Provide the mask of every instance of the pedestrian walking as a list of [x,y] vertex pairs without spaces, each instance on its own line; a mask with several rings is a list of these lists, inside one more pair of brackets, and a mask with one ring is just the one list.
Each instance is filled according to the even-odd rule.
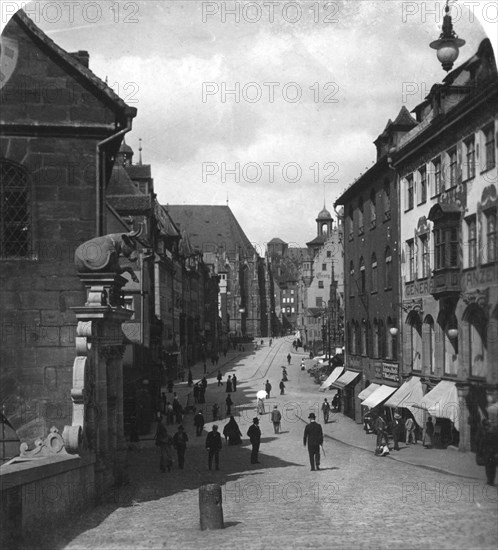
[[205,404],[205,397],[206,387],[202,385],[201,385],[199,389],[199,403],[201,404]]
[[199,398],[200,388],[199,383],[196,383],[193,388],[193,391],[194,401],[196,404],[199,403]]
[[221,436],[218,431],[218,427],[215,423],[212,427],[212,431],[208,433],[206,439],[205,446],[208,451],[208,468],[210,471],[212,467],[213,457],[215,464],[215,469],[219,471],[219,454],[222,447],[222,443]]
[[167,400],[166,395],[163,391],[161,394],[161,411],[164,415],[166,412],[166,408]]
[[177,431],[173,437],[173,446],[177,452],[178,466],[181,470],[184,468],[185,455],[188,439],[188,437],[184,430],[183,425],[178,425]]
[[213,421],[217,421],[218,419],[219,412],[219,408],[218,404],[214,403],[212,407],[212,411]]
[[303,445],[308,447],[308,451],[311,469],[311,471],[318,470],[320,469],[320,447],[323,443],[323,433],[321,425],[316,422],[316,416],[314,413],[310,413],[308,417],[310,422],[305,428],[303,438]]
[[196,436],[201,436],[205,422],[203,414],[201,410],[200,410],[195,413],[193,421],[194,421],[194,425],[196,429]]
[[229,393],[225,400],[226,406],[226,416],[230,416],[231,414],[231,408],[233,404],[233,402]]
[[291,361],[291,355],[289,352],[287,356],[288,365],[290,365]]
[[233,392],[236,392],[237,390],[237,378],[235,374],[232,376],[232,380]]
[[257,414],[262,415],[266,414],[265,413],[264,402],[262,398],[258,398],[257,403]]
[[382,413],[376,418],[374,424],[374,428],[377,435],[376,442],[376,454],[384,454],[384,447],[383,442],[387,448],[389,447],[387,429],[387,424]]
[[285,391],[285,386],[283,378],[280,382],[279,386],[280,390],[280,395],[284,395]]
[[492,429],[489,419],[483,419],[478,431],[476,439],[477,448],[476,453],[476,462],[480,465],[484,465],[487,479],[487,484],[491,486],[495,485],[496,470],[498,462],[498,433]]
[[270,339],[269,341],[269,345],[271,348],[272,344],[272,339]]
[[205,390],[207,387],[208,383],[206,377],[204,376],[201,380],[201,388],[202,386]]
[[233,416],[230,416],[230,420],[225,426],[223,430],[224,439],[228,441],[228,445],[237,445],[242,443],[242,434],[238,425]]
[[176,423],[179,424],[182,422],[183,409],[179,401],[176,393],[174,393],[174,396],[172,405]]
[[428,449],[432,449],[433,445],[434,425],[432,421],[432,417],[429,416],[427,420],[425,428],[425,432],[423,436],[423,443],[424,447]]
[[160,449],[160,471],[164,473],[166,470],[171,471],[172,463],[173,463],[171,450],[172,448],[172,438],[168,433],[167,429],[163,423],[163,418],[161,415],[158,420],[155,437],[155,443]]
[[259,427],[259,417],[253,418],[253,424],[249,428],[247,432],[247,436],[249,437],[252,447],[251,458],[251,464],[259,464],[258,455],[260,446],[261,436],[261,431]]
[[172,380],[168,380],[167,384],[167,388],[169,393],[172,393],[174,385]]
[[217,383],[218,387],[221,385],[222,385],[222,374],[220,370],[218,370],[217,377],[218,385]]
[[269,400],[272,387],[269,381],[270,380],[266,380],[265,387],[266,394],[266,398]]
[[274,405],[274,408],[271,414],[271,420],[273,424],[274,429],[274,433],[276,434],[280,433],[281,417],[281,413],[278,409],[278,405]]
[[173,424],[174,422],[174,410],[172,404],[169,402],[167,402],[166,407],[166,424]]
[[192,387],[193,383],[193,376],[191,371],[189,368],[188,377],[188,387]]
[[227,393],[231,393],[232,391],[232,380],[231,375],[229,375],[226,384],[226,391]]
[[399,443],[402,437],[403,425],[401,417],[398,413],[395,413],[392,421],[391,422],[391,430],[393,437],[394,450],[398,451],[400,450]]
[[414,420],[410,415],[406,420],[405,424],[405,428],[406,434],[405,441],[406,445],[410,444],[410,439],[412,440],[413,444],[417,444],[416,431],[416,424]]
[[323,416],[324,422],[324,424],[327,424],[329,419],[330,411],[330,405],[327,399],[328,398],[324,398],[324,401],[321,408]]

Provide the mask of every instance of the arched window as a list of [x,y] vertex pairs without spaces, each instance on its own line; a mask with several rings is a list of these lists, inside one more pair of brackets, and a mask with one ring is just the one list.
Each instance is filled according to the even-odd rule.
[[371,261],[371,291],[373,292],[377,292],[378,290],[378,278],[377,261],[376,254],[372,252]]
[[346,325],[346,329],[347,347],[348,351],[351,355],[353,352],[353,348],[352,335],[351,326],[349,322]]
[[393,360],[397,360],[398,353],[397,352],[397,333],[393,334],[391,329],[397,329],[396,322],[389,317],[388,316],[385,334],[386,338],[386,357]]
[[376,196],[375,189],[372,188],[370,195],[370,228],[372,229],[376,227],[377,212],[376,209]]
[[360,276],[360,289],[362,294],[366,293],[366,276],[365,265],[363,257],[361,257],[360,260],[359,264]]
[[391,219],[391,212],[390,189],[390,183],[388,178],[387,177],[384,181],[384,187],[383,185],[384,191],[384,221],[386,221]]
[[30,189],[27,173],[23,167],[12,162],[2,159],[0,163],[0,258],[28,257],[31,251],[31,229]]
[[388,246],[385,250],[385,254],[384,281],[384,286],[386,290],[392,288],[392,256],[390,247]]
[[363,200],[361,196],[358,200],[358,234],[361,235],[364,233],[364,211]]
[[363,319],[361,323],[361,355],[367,355],[367,324],[365,319]]
[[352,260],[351,260],[350,264],[349,277],[350,296],[354,296],[354,289],[355,285],[354,274],[354,264]]
[[487,334],[487,327],[488,323],[486,315],[482,308],[475,303],[469,305],[464,312],[462,319],[464,323],[466,351],[466,361],[469,366],[469,376],[486,377]]
[[434,360],[435,338],[434,318],[430,315],[427,315],[424,319],[422,330],[422,334],[423,362],[423,366],[424,370],[429,370],[430,373],[434,373]]
[[443,355],[443,373],[449,375],[456,375],[458,367],[458,321],[453,310],[452,310],[450,306],[442,304],[437,321],[441,328],[442,345]]
[[374,319],[373,326],[373,337],[372,341],[373,347],[373,357],[378,359],[379,355],[379,327],[377,319]]
[[358,348],[358,329],[356,321],[352,321],[352,338],[351,353],[353,354],[357,354]]
[[409,312],[405,323],[408,325],[408,345],[409,347],[408,362],[413,370],[417,371],[421,371],[422,367],[422,320],[419,312],[413,310]]
[[379,320],[378,323],[378,334],[377,332],[378,342],[377,346],[378,350],[378,355],[381,359],[382,358],[386,357],[385,333],[385,329],[384,324],[382,320]]
[[348,232],[349,236],[349,240],[353,240],[354,230],[354,211],[353,206],[354,205],[350,204],[348,210],[348,218],[349,230]]

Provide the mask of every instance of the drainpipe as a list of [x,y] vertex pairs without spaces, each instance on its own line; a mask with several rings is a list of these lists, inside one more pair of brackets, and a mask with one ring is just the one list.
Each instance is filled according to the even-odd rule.
[[132,120],[136,113],[136,109],[127,109],[126,112],[127,120],[126,127],[102,141],[98,142],[96,146],[96,175],[97,179],[96,192],[96,237],[104,235],[104,218],[105,184],[105,162],[103,158],[104,147],[113,141],[121,138],[132,129]]

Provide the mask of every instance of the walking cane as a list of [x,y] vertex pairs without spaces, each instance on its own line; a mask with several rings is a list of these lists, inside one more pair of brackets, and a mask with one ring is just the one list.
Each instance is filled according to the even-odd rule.
[[326,456],[325,452],[323,446],[324,445],[320,445],[321,449],[323,453],[324,459]]

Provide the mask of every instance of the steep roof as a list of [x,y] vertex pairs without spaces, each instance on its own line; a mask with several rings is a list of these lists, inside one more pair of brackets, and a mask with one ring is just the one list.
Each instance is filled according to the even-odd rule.
[[245,234],[229,207],[224,205],[162,205],[169,214],[177,227],[182,231],[184,230],[189,234],[190,242],[195,249],[204,250],[206,246],[222,248],[229,254],[238,252],[247,257],[256,253],[255,249]]
[[412,128],[418,124],[417,122],[411,115],[405,106],[403,105],[400,110],[397,117],[392,124],[394,126],[408,127]]
[[106,195],[143,195],[130,178],[127,171],[124,166],[115,164],[113,167],[110,180],[106,190]]
[[291,247],[287,249],[287,254],[292,260],[301,262],[302,261],[306,261],[312,258],[308,248],[298,247]]
[[114,91],[88,68],[83,65],[76,57],[67,52],[59,46],[44,33],[22,9],[16,12],[9,23],[14,22],[18,24],[28,34],[43,47],[49,50],[53,56],[59,60],[66,68],[70,72],[77,78],[82,78],[93,90],[96,95],[113,108],[125,111],[126,115],[135,117],[138,109],[128,106]]
[[278,238],[274,238],[267,243],[268,245],[273,244],[287,244],[282,239]]

